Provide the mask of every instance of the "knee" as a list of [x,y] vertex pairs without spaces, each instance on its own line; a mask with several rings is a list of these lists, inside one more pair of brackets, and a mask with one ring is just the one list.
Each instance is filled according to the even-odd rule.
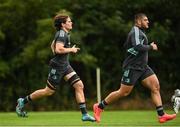
[[156,83],[154,83],[152,88],[151,91],[155,93],[160,91],[160,86],[158,82]]
[[84,86],[81,80],[77,82],[72,86],[76,89],[74,90],[83,90],[84,88]]
[[125,91],[123,94],[124,97],[128,96],[130,93],[130,91]]

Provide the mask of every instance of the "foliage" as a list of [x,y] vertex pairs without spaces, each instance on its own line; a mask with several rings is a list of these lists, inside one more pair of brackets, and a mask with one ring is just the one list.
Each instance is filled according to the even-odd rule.
[[[96,78],[95,74],[96,66],[101,68],[102,97],[106,96],[112,90],[118,89],[121,77],[122,66],[122,62],[124,58],[124,53],[123,44],[126,39],[127,34],[133,25],[134,14],[138,12],[143,12],[148,15],[150,22],[150,28],[147,32],[149,38],[149,42],[155,41],[158,45],[159,51],[150,53],[149,63],[159,77],[163,99],[167,102],[175,89],[179,87],[178,85],[180,80],[179,75],[180,69],[178,65],[180,60],[180,43],[179,45],[180,38],[179,34],[180,26],[179,22],[180,16],[178,15],[180,11],[179,7],[180,3],[179,1],[171,0],[115,0],[112,3],[107,0],[100,1],[96,0],[87,1],[81,0],[25,0],[1,0],[0,3],[0,65],[0,110],[5,111],[9,111],[14,110],[17,98],[29,94],[37,89],[45,87],[48,70],[48,62],[53,56],[50,47],[51,41],[53,40],[55,31],[53,25],[53,18],[57,12],[62,11],[71,15],[74,28],[71,33],[72,43],[81,48],[80,52],[78,54],[70,56],[70,62],[85,84],[85,93],[88,101],[91,103],[95,102],[96,92]],[[50,99],[45,99],[40,101],[32,106],[31,110],[39,110],[38,104],[43,106],[47,103],[52,103],[49,109],[56,108],[54,109],[77,108],[73,104],[75,103],[72,90],[66,83],[62,81],[62,84],[56,94]],[[137,89],[143,93],[142,96],[146,96],[146,92],[142,89]]]

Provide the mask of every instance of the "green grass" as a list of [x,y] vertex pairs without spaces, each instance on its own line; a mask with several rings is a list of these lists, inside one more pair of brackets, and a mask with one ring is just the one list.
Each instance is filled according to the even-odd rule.
[[[28,126],[26,127],[35,126],[55,126],[68,127],[72,126],[79,127],[98,127],[96,126],[107,127],[105,126],[111,127],[115,126],[122,127],[131,127],[135,126],[148,127],[159,126],[175,127],[175,126],[179,127],[180,125],[180,116],[178,116],[175,120],[165,123],[161,124],[157,122],[157,118],[156,113],[155,111],[107,111],[103,112],[101,122],[99,123],[93,122],[82,122],[80,118],[81,118],[81,116],[80,112],[75,112],[77,111],[72,112],[68,111],[62,111],[58,112],[29,112],[29,116],[28,118],[24,118],[16,117],[18,116],[14,113],[0,113],[0,126]],[[171,113],[173,112],[169,112],[167,113]],[[92,114],[92,112],[89,113]]]

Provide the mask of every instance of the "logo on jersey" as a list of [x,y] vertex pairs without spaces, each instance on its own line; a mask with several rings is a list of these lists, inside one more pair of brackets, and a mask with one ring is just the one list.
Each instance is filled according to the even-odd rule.
[[60,37],[64,37],[65,36],[65,32],[61,30],[59,34]]
[[126,77],[122,77],[121,81],[122,81],[126,83],[130,83],[130,79]]
[[129,75],[130,70],[128,69],[129,70],[125,70],[123,74],[124,77],[128,77]]

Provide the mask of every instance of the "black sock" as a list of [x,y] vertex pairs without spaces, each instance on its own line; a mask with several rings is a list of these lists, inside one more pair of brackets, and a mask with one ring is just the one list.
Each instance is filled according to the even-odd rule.
[[163,107],[162,106],[158,106],[157,108],[156,106],[156,109],[158,116],[163,116],[164,114]]
[[100,109],[104,109],[106,105],[107,106],[108,105],[106,101],[104,100],[100,102],[98,106]]
[[82,114],[87,114],[86,105],[85,103],[79,103],[79,107],[81,111]]
[[32,98],[31,100],[30,95],[29,95],[25,97],[24,98],[24,104],[25,104],[32,101]]

